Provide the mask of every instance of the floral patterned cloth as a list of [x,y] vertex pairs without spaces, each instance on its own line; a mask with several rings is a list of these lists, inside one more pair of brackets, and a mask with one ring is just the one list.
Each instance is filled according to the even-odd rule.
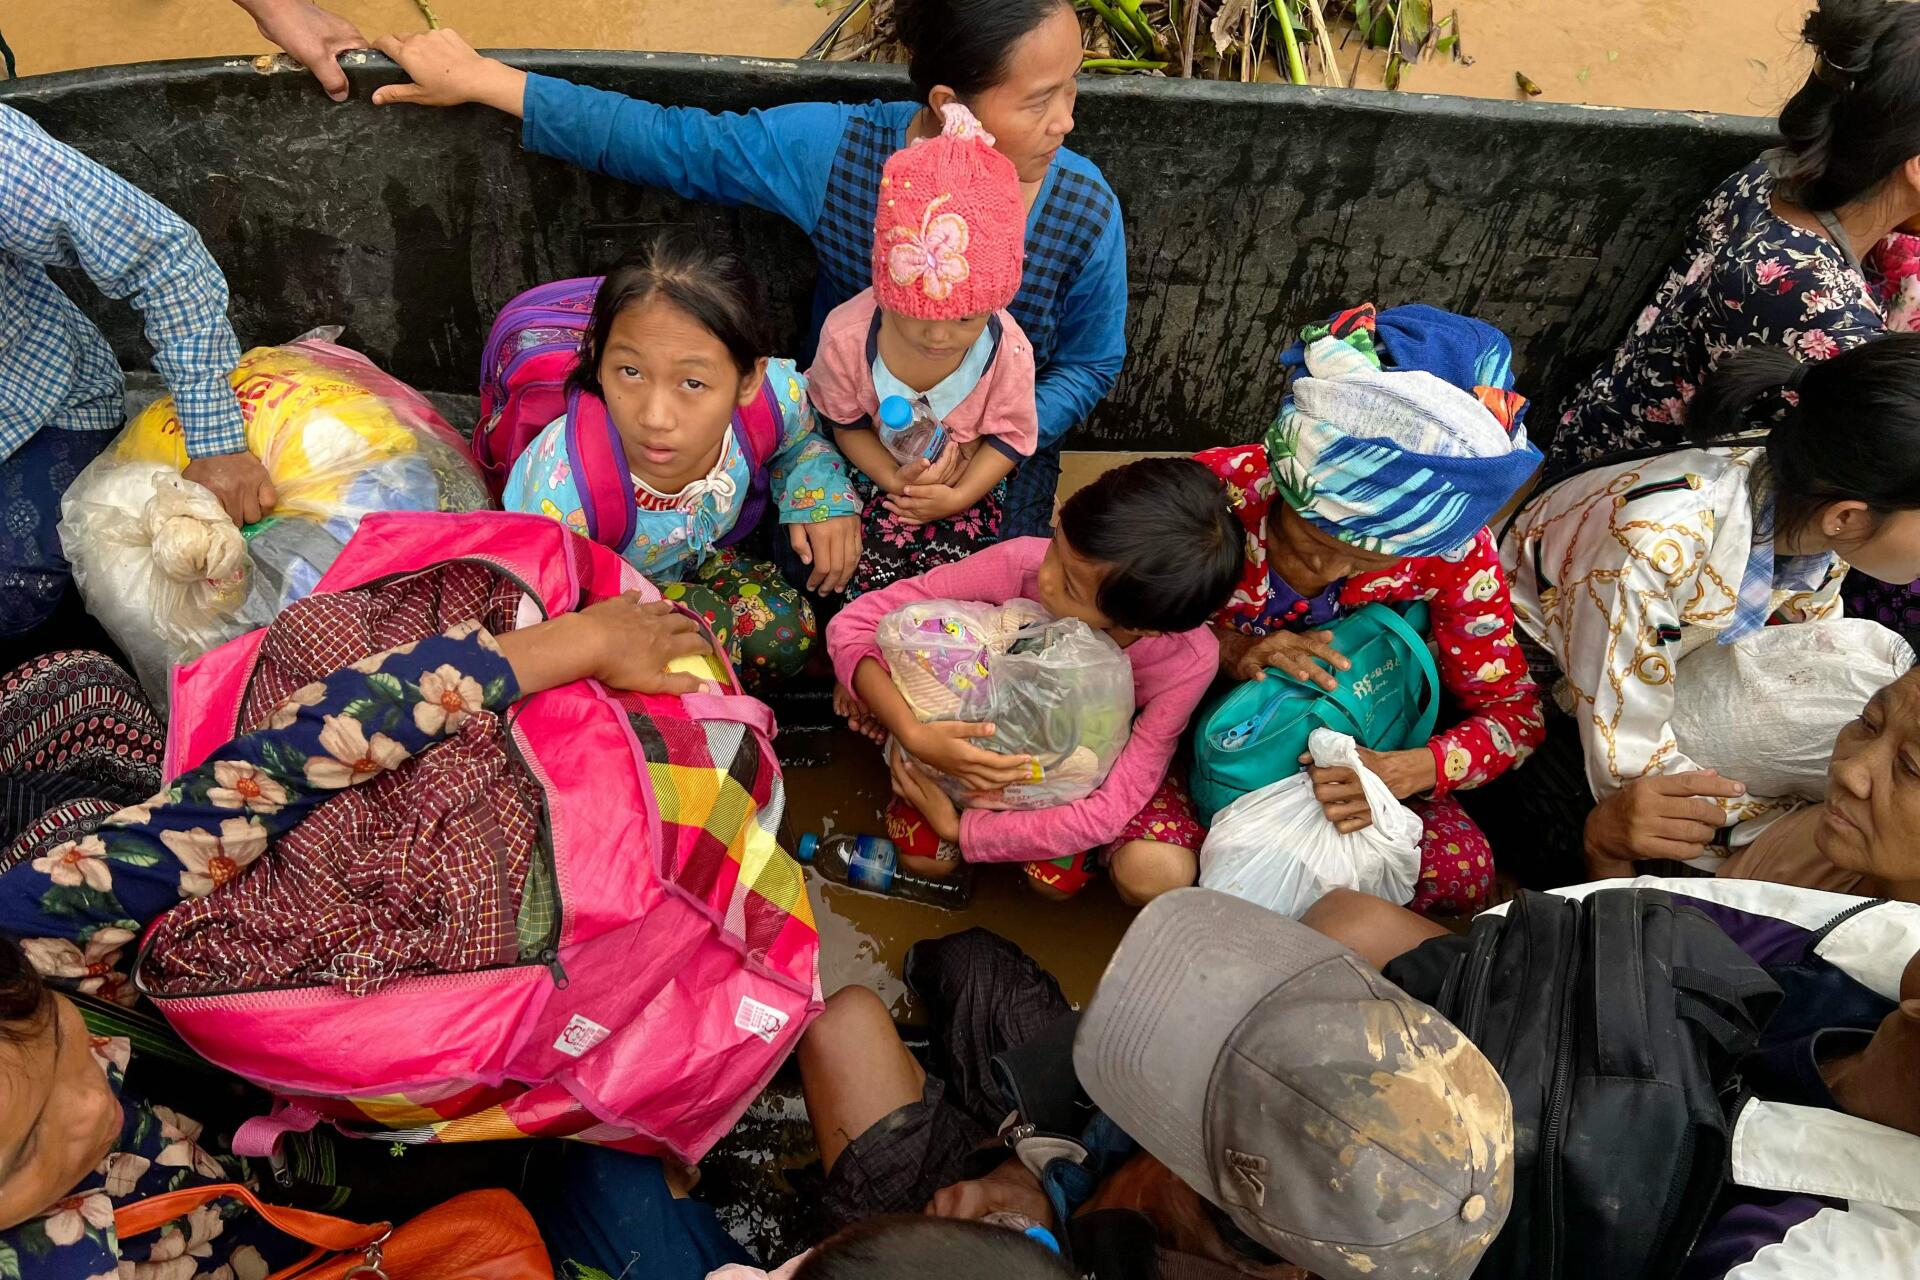
[[[400,647],[297,691],[269,716],[267,727],[244,735],[145,803],[119,812],[93,836],[61,845],[0,875],[0,928],[15,937],[50,985],[126,1002],[130,997],[125,961],[139,929],[182,901],[202,898],[243,871],[278,837],[343,789],[371,782],[483,713],[504,709],[519,692],[510,668],[484,632],[469,627]],[[222,1201],[123,1245],[111,1229],[116,1206],[186,1185],[250,1178],[245,1163],[216,1157],[198,1145],[198,1124],[124,1091],[127,1042],[101,1038],[92,1046],[125,1108],[121,1141],[103,1163],[48,1212],[0,1235],[0,1280],[92,1280],[117,1274],[127,1280],[258,1280],[305,1251],[233,1202]]]
[[[756,474],[751,461],[730,427],[714,471],[676,496],[664,497],[636,482],[637,516],[633,538],[621,554],[657,585],[689,579],[725,536],[732,532]],[[768,363],[767,374],[782,413],[782,431],[773,457],[765,463],[783,524],[817,522],[860,512],[860,504],[849,485],[844,458],[819,432],[803,378],[789,359],[775,359]],[[585,534],[586,519],[565,446],[565,418],[548,425],[526,448],[510,470],[501,502],[505,509],[545,514]]]
[[[1756,518],[1752,471],[1764,449],[1682,450],[1584,472],[1546,490],[1521,510],[1502,542],[1502,556],[1513,569],[1513,611],[1529,637],[1549,652],[1565,679],[1559,701],[1579,724],[1588,782],[1596,799],[1604,799],[1632,778],[1687,772],[1697,767],[1678,747],[1670,724],[1677,668],[1686,654],[1750,620],[1753,611],[1777,624],[1838,616],[1842,562],[1823,556],[1813,577],[1788,581],[1764,572],[1757,607],[1746,590],[1754,575],[1754,555],[1768,518]],[[1733,822],[1781,812],[1790,801],[1751,795],[1722,804]]]
[[1882,313],[1861,273],[1826,238],[1786,222],[1773,212],[1774,178],[1764,157],[1731,175],[1702,205],[1686,233],[1679,259],[1663,279],[1616,352],[1571,399],[1548,449],[1547,474],[1560,474],[1580,464],[1624,450],[1683,443],[1685,408],[1705,374],[1728,354],[1745,346],[1782,346],[1804,359],[1823,360],[1885,332]]
[[850,600],[942,565],[954,564],[1002,540],[1008,482],[1002,479],[981,501],[951,517],[918,525],[903,522],[883,505],[886,495],[863,474],[855,473],[854,486],[865,505],[863,520],[863,550],[846,595]]
[[124,1081],[131,1054],[127,1039],[93,1037],[90,1050],[122,1104],[122,1133],[112,1152],[68,1194],[42,1214],[0,1233],[0,1280],[259,1280],[305,1256],[307,1247],[268,1225],[236,1199],[217,1201],[140,1237],[121,1242],[112,1227],[116,1208],[171,1191],[216,1182],[239,1181],[259,1188],[258,1170],[238,1157],[217,1155],[200,1144],[202,1128],[197,1121],[138,1096]]
[[518,693],[511,669],[485,632],[470,626],[382,653],[294,692],[269,718],[265,728],[246,733],[145,803],[118,812],[92,836],[59,846],[0,875],[0,929],[17,938],[36,968],[54,985],[130,1003],[124,960],[140,929],[183,900],[203,898],[256,862],[271,840],[288,832],[339,791],[376,780],[481,714],[503,710]]
[[[1387,569],[1347,580],[1339,594],[1342,613],[1372,602],[1428,601],[1442,684],[1466,715],[1430,739],[1438,781],[1432,795],[1439,798],[1457,789],[1483,785],[1525,758],[1544,735],[1543,709],[1516,639],[1507,583],[1490,530],[1483,528],[1458,555],[1408,558]],[[1267,515],[1275,493],[1264,446],[1248,445],[1206,451],[1195,456],[1227,484],[1230,500],[1247,533],[1243,575],[1229,602],[1213,621],[1249,635],[1265,635],[1275,628],[1268,619],[1273,580],[1267,564]],[[1299,621],[1282,621],[1284,629],[1304,629]]]
[[733,549],[722,549],[707,557],[687,580],[662,586],[662,595],[702,615],[745,685],[756,689],[802,672],[817,642],[817,621],[810,605],[770,562],[746,558]]
[[1420,914],[1470,915],[1489,904],[1494,880],[1494,858],[1488,838],[1454,798],[1447,797],[1435,799],[1416,798],[1405,802],[1423,821],[1418,878],[1409,908]]

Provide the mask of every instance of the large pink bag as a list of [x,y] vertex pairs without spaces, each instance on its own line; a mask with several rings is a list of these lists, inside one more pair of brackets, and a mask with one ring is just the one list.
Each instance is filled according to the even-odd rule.
[[[618,694],[587,680],[523,698],[510,717],[511,745],[543,792],[559,912],[550,950],[528,962],[466,973],[404,978],[357,998],[329,985],[155,998],[170,1023],[206,1058],[272,1090],[282,1100],[274,1115],[242,1126],[236,1152],[265,1155],[279,1135],[329,1119],[345,1130],[421,1142],[564,1135],[695,1160],[731,1128],[819,1011],[818,940],[799,869],[768,836],[782,804],[771,711],[741,692],[729,668],[727,692],[678,698]],[[483,564],[524,590],[523,616],[556,616],[631,588],[658,595],[620,558],[541,515],[394,513],[369,515],[315,592],[345,592],[453,561]],[[265,632],[253,632],[175,671],[166,772],[176,777],[232,738]],[[709,739],[738,738],[731,769],[710,757]],[[630,715],[647,727],[644,748]]]

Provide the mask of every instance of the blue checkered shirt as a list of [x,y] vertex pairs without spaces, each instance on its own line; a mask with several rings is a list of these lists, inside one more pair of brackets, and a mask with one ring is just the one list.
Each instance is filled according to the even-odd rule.
[[[718,114],[657,104],[534,74],[525,94],[523,141],[529,148],[632,182],[663,187],[689,199],[753,205],[785,216],[810,234],[817,259],[812,331],[815,335],[830,310],[871,285],[873,230],[884,161],[902,145],[919,104],[908,102],[850,104],[802,103],[743,113]],[[1127,293],[1125,245],[1119,203],[1093,163],[1063,147],[1029,215],[1021,289],[1009,309],[1035,348],[1040,450],[1019,467],[1009,484],[1002,532],[1008,537],[1048,533],[1061,439],[1110,391],[1124,361]]]
[[194,229],[140,190],[50,136],[21,112],[0,105],[0,462],[46,425],[71,430],[115,430],[124,418],[123,379],[116,359],[101,332],[48,276],[48,267],[79,268],[104,294],[128,300],[141,311],[156,367],[173,392],[189,453],[197,458],[246,449],[242,412],[228,381],[241,352],[227,315],[228,293],[223,276]]

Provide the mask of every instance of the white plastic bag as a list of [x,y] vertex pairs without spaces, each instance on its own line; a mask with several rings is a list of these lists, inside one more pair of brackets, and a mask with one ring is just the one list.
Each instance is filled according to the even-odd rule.
[[1354,889],[1403,905],[1413,898],[1418,875],[1422,820],[1394,797],[1389,789],[1361,763],[1353,738],[1321,727],[1310,735],[1309,746],[1315,765],[1351,767],[1359,777],[1373,822],[1366,828],[1343,836],[1326,817],[1305,770],[1237,799],[1218,814],[1202,848],[1200,886],[1235,895],[1295,919],[1335,887]]
[[1678,664],[1671,724],[1679,750],[1702,768],[1712,768],[1743,783],[1754,796],[1825,799],[1828,763],[1837,732],[1857,716],[1873,694],[1905,673],[1916,662],[1913,650],[1897,633],[1870,619],[1835,619],[1763,628],[1730,645],[1702,645]]
[[[1003,606],[948,600],[912,602],[887,614],[876,628],[876,641],[904,698],[921,721],[992,722],[996,734],[979,745],[1006,754],[1030,754],[1038,767],[1033,781],[1006,787],[991,807],[1026,811],[1078,801],[1101,785],[1129,736],[1135,706],[1131,664],[1111,638],[1074,619],[1054,619],[1034,601],[1014,600]],[[946,775],[935,775],[944,792],[965,804],[965,788]]]

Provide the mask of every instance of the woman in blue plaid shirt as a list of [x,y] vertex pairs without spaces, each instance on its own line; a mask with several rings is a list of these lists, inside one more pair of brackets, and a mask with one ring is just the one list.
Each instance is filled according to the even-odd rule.
[[477,55],[453,30],[382,39],[377,46],[411,74],[415,83],[377,89],[374,102],[446,106],[478,101],[522,118],[524,146],[630,182],[665,187],[688,199],[751,205],[784,215],[810,234],[819,261],[811,329],[871,282],[872,231],[884,161],[909,141],[938,134],[941,107],[956,100],[969,108],[1016,166],[1028,205],[1023,286],[1009,309],[1035,347],[1039,448],[1010,481],[1003,536],[1045,535],[1049,531],[1061,439],[1111,389],[1123,360],[1126,298],[1125,244],[1118,201],[1095,165],[1063,146],[1071,130],[1081,49],[1078,23],[1069,0],[904,0],[895,7],[919,102],[801,103],[742,114],[672,108],[519,70]]

